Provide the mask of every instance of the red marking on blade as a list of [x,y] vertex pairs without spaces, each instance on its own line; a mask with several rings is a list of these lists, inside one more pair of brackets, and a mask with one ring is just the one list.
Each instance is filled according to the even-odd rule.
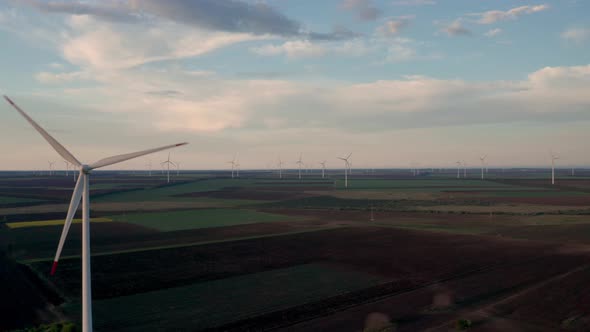
[[54,261],[51,269],[50,275],[54,275],[57,267],[58,262],[56,261]]

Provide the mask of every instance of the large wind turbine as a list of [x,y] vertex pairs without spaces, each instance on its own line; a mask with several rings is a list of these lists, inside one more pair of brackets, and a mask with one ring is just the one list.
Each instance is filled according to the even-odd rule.
[[83,218],[82,229],[82,332],[92,332],[92,307],[91,284],[90,253],[90,218],[89,214],[90,208],[89,179],[91,171],[98,168],[111,165],[152,153],[187,144],[188,143],[181,143],[137,152],[114,156],[102,159],[90,165],[83,164],[79,161],[63,146],[32,119],[8,97],[4,97],[43,137],[54,149],[60,156],[71,163],[74,167],[78,167],[80,171],[78,179],[72,196],[57,250],[51,271],[51,275],[55,273],[58,261],[73,218],[81,199],[82,201]]
[[69,168],[69,162],[65,160],[62,162],[64,162],[66,169],[65,174],[66,178],[68,176]]
[[481,165],[481,179],[484,180],[484,172],[485,164],[485,160],[487,156],[488,155],[485,155],[480,157]]
[[319,163],[322,165],[322,178],[325,178],[325,173],[326,161],[324,161],[322,162]]
[[296,160],[296,164],[298,164],[299,170],[299,174],[298,176],[300,180],[301,178],[301,168],[303,164],[302,158],[302,154],[300,152],[300,156],[298,160],[297,162]]
[[350,158],[352,153],[350,153],[346,158],[342,157],[338,157],[338,159],[343,160],[345,163],[345,169],[344,167],[345,173],[345,188],[349,187],[348,186],[348,172],[350,168],[350,164],[349,159]]
[[170,161],[170,152],[168,155],[168,159],[162,162],[161,165],[162,166],[166,165],[167,167],[167,183],[170,183],[170,165],[176,166],[176,164]]
[[552,185],[556,184],[555,183],[555,160],[557,160],[560,158],[551,151],[550,152],[552,168]]

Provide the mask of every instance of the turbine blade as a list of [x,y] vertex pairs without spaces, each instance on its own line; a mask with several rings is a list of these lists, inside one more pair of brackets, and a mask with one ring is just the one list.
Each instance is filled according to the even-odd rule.
[[176,147],[181,146],[189,144],[185,142],[186,143],[182,143],[171,145],[150,149],[137,152],[120,155],[110,157],[102,159],[94,163],[89,166],[90,169],[94,169],[114,164],[118,163],[145,155]]
[[52,275],[55,273],[59,259],[61,253],[68,233],[70,227],[74,216],[79,205],[81,199],[83,188],[83,177],[88,175],[81,174],[78,178],[76,185],[73,192],[68,211],[62,231],[58,246],[50,274]]
[[7,102],[21,114],[43,137],[55,150],[61,157],[73,164],[79,167],[81,164],[67,149],[56,140],[39,125],[31,118],[18,106],[9,98],[6,96],[4,96]]

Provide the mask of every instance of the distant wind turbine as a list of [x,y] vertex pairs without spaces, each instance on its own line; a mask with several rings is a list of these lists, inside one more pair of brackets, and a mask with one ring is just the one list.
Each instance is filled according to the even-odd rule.
[[480,157],[481,165],[481,179],[484,180],[484,172],[485,164],[485,160],[487,156],[488,155],[485,155]]
[[69,165],[70,165],[68,161],[64,160],[63,162],[64,162],[66,169],[65,176],[67,177],[69,173]]
[[98,168],[115,164],[145,155],[187,144],[188,143],[181,143],[137,152],[114,156],[102,159],[90,165],[83,164],[74,157],[71,153],[40,126],[9,98],[5,96],[4,97],[36,130],[54,149],[60,156],[71,163],[74,167],[78,167],[80,171],[78,180],[73,193],[55,257],[51,271],[51,275],[55,273],[58,261],[66,238],[75,213],[79,205],[81,199],[82,201],[82,257],[82,332],[92,332],[92,307],[91,284],[90,251],[90,188],[89,179],[91,171]]
[[234,174],[236,165],[236,156],[238,155],[234,155],[233,159],[232,160],[227,162],[227,163],[231,164],[231,177],[234,178]]
[[348,188],[348,172],[350,168],[350,164],[349,159],[350,158],[352,153],[350,153],[346,158],[342,157],[338,157],[338,159],[343,160],[345,163],[345,168],[344,166],[345,174],[345,188]]
[[463,174],[465,179],[467,174],[466,170],[467,168],[467,164],[464,160],[463,163]]
[[285,163],[281,160],[280,156],[278,161],[279,173],[279,178],[282,179],[282,168],[284,164]]
[[148,169],[148,176],[150,176],[151,178],[152,174],[152,164],[151,160],[148,160],[148,164],[147,162],[146,166]]
[[162,162],[161,165],[163,167],[167,167],[167,183],[170,183],[170,165],[176,166],[176,164],[171,161],[170,160],[170,152],[168,155],[168,159]]
[[325,178],[325,173],[326,161],[324,161],[322,162],[319,163],[322,165],[322,178]]
[[299,179],[301,179],[301,170],[303,163],[302,159],[302,155],[300,152],[300,156],[299,158],[296,162],[297,165],[298,163],[298,172],[299,176],[298,174]]
[[55,163],[56,162],[48,161],[49,169],[49,175],[52,176],[53,174],[53,167]]
[[461,161],[458,161],[456,162],[457,166],[457,177],[459,180],[460,176],[460,172],[461,166],[462,165]]
[[555,183],[555,160],[557,160],[560,158],[551,151],[550,152],[552,168],[552,185],[556,184]]

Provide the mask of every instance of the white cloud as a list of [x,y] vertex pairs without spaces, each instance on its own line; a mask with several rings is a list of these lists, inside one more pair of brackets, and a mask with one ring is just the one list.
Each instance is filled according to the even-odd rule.
[[401,30],[408,26],[413,18],[413,16],[405,16],[394,19],[391,19],[387,21],[381,26],[377,28],[377,32],[385,36],[394,36],[400,34]]
[[289,58],[295,59],[299,58],[316,57],[325,55],[328,51],[324,46],[310,42],[309,40],[297,40],[293,41],[288,41],[279,45],[264,45],[259,47],[255,47],[250,49],[253,53],[264,56],[272,56],[285,55]]
[[471,31],[464,27],[461,21],[461,19],[457,19],[450,24],[444,27],[443,27],[442,31],[446,33],[447,35],[452,36],[470,35]]
[[590,40],[590,29],[584,28],[571,28],[566,30],[561,34],[561,38],[567,41],[572,42],[579,44],[581,44],[589,40]]
[[268,38],[268,36],[257,36],[241,33],[211,32],[181,26],[171,23],[163,23],[156,26],[118,24],[97,21],[88,16],[71,16],[69,23],[70,29],[61,46],[64,58],[71,63],[82,67],[100,70],[111,70],[128,68],[156,61],[186,58],[198,56],[232,44],[252,40],[258,40]]
[[503,30],[499,28],[495,28],[490,30],[485,33],[485,36],[490,37],[495,37],[499,35]]
[[535,6],[528,5],[516,7],[506,11],[497,10],[493,10],[481,13],[476,13],[472,15],[481,17],[477,22],[481,24],[492,24],[497,22],[511,19],[515,19],[525,14],[530,14],[540,12],[549,9],[549,5],[544,4],[542,5],[533,5]]
[[381,14],[381,10],[374,6],[371,0],[343,0],[342,4],[342,8],[349,10],[355,11],[359,20],[370,21],[377,19]]
[[435,5],[436,3],[436,1],[432,0],[400,0],[398,1],[393,1],[394,6],[395,5],[404,6],[411,6],[430,5]]
[[59,73],[47,72],[41,72],[37,73],[35,77],[37,81],[47,84],[57,84],[83,80],[90,80],[91,78],[87,72],[78,71],[76,72],[63,72]]

